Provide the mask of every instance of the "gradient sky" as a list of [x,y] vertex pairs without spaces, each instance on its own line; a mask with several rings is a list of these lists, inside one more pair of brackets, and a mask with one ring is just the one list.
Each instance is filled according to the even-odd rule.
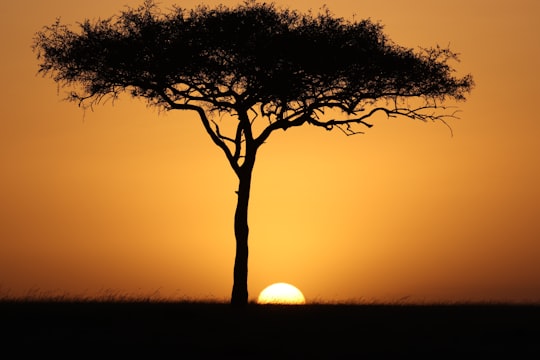
[[[352,0],[312,1],[275,1],[298,10],[318,9],[327,2],[333,14],[350,19],[370,18],[382,22],[389,37],[405,47],[448,45],[462,57],[456,66],[459,74],[473,73],[476,85],[467,102],[460,104],[460,119],[450,121],[454,136],[442,123],[421,123],[406,119],[379,119],[365,135],[348,136],[307,126],[273,134],[260,151],[255,166],[249,217],[250,229],[249,286],[251,300],[268,284],[285,281],[298,287],[310,301],[540,301],[540,116],[537,107],[540,96],[540,2],[535,0],[377,1]],[[136,7],[143,1],[18,0],[0,3],[0,32],[2,39],[0,106],[0,295],[59,294],[90,296],[110,294],[201,299],[229,299],[234,257],[233,215],[236,202],[236,179],[222,152],[211,141],[194,114],[175,111],[161,114],[140,101],[126,98],[86,111],[62,100],[64,93],[51,79],[37,76],[38,63],[31,49],[33,34],[59,17],[66,23],[108,17],[128,6]],[[201,2],[160,0],[162,10],[175,4],[189,8]],[[223,4],[236,5],[237,1],[223,0]]]

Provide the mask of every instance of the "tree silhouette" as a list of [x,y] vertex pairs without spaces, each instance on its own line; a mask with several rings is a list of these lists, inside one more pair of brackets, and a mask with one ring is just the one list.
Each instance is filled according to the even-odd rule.
[[457,77],[448,62],[459,59],[450,49],[438,47],[415,50],[399,46],[389,40],[383,32],[383,26],[370,20],[352,21],[335,17],[327,9],[317,13],[302,13],[272,4],[249,1],[232,8],[221,5],[212,8],[204,5],[189,10],[174,6],[168,13],[161,12],[152,0],[148,0],[137,8],[127,8],[116,16],[103,20],[81,22],[76,32],[58,20],[35,34],[33,49],[39,61],[39,72],[72,89],[68,98],[84,107],[91,106],[109,97],[116,98],[123,92],[146,99],[150,105],[169,110],[188,110],[196,112],[210,138],[223,152],[238,178],[237,201],[234,223],[236,250],[231,304],[242,306],[248,303],[248,206],[253,168],[258,150],[273,132],[307,124],[329,130],[337,129],[349,136],[372,126],[367,119],[376,114],[426,121],[443,121],[456,116],[452,109],[442,105],[448,100],[463,100],[473,86],[472,76]]

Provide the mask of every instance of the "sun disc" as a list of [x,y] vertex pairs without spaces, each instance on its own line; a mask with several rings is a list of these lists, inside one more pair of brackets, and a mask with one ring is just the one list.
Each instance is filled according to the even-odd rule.
[[305,298],[301,291],[293,285],[286,283],[281,282],[273,284],[267,287],[261,291],[257,300],[257,304],[275,304],[300,305],[305,304]]

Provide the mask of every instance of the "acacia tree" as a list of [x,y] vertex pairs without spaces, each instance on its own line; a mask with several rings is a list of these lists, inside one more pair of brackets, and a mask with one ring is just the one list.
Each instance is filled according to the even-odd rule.
[[167,110],[188,110],[196,112],[209,137],[223,152],[238,178],[237,203],[234,219],[236,246],[231,304],[243,306],[248,303],[248,206],[251,182],[257,151],[273,132],[307,124],[327,130],[339,130],[350,136],[372,126],[367,119],[376,114],[426,121],[444,120],[456,114],[443,104],[448,100],[463,100],[473,85],[472,75],[457,77],[449,63],[458,57],[451,49],[438,47],[415,50],[399,46],[388,39],[381,24],[369,20],[353,21],[333,16],[329,11],[301,13],[272,4],[249,1],[232,8],[221,5],[212,8],[202,5],[190,10],[174,7],[167,13],[161,12],[152,0],[147,0],[139,8],[129,8],[108,19],[81,22],[76,32],[58,20],[35,34],[33,48],[39,61],[39,72],[50,76],[58,83],[71,89],[68,99],[84,107],[91,106],[108,97],[116,98],[123,92],[146,99],[149,104]]

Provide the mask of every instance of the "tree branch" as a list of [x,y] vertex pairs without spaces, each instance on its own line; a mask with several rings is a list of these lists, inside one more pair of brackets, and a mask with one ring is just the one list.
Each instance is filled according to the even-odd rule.
[[[414,120],[429,121],[440,121],[452,130],[445,119],[450,118],[457,118],[456,111],[449,114],[437,114],[435,110],[448,110],[450,107],[439,106],[435,103],[412,108],[405,106],[400,107],[397,103],[397,99],[394,99],[394,107],[388,107],[381,106],[372,109],[367,113],[361,116],[348,119],[334,119],[322,121],[313,113],[316,111],[324,111],[320,106],[314,107],[309,111],[304,111],[299,114],[296,112],[291,116],[277,120],[265,128],[256,140],[257,146],[260,146],[270,135],[274,131],[278,129],[287,130],[289,127],[300,126],[305,123],[324,128],[329,131],[335,127],[348,136],[365,133],[356,129],[352,125],[359,124],[370,128],[374,125],[365,121],[379,112],[385,113],[387,117],[392,117],[403,116]],[[425,112],[430,110],[434,110],[432,112]],[[326,107],[336,107],[332,105]],[[356,111],[363,111],[363,109]]]
[[239,124],[237,126],[236,134],[235,139],[235,143],[236,147],[235,148],[235,152],[233,156],[236,159],[237,163],[241,155],[242,135],[242,129],[239,122]]
[[255,140],[256,147],[258,147],[263,144],[272,132],[278,129],[286,130],[290,127],[300,126],[310,119],[310,115],[304,114],[293,120],[281,119],[276,121],[267,126]]
[[[441,121],[452,131],[445,119],[448,118],[458,118],[456,117],[457,110],[449,114],[439,114],[435,112],[435,109],[440,110],[446,110],[451,107],[437,106],[437,103],[430,104],[430,103],[414,108],[398,106],[397,99],[394,99],[394,108],[382,107],[378,107],[374,108],[368,113],[360,117],[340,120],[334,119],[326,121],[321,121],[315,118],[311,117],[307,121],[309,124],[325,128],[327,130],[331,130],[336,127],[347,135],[352,135],[364,132],[357,131],[350,125],[355,124],[361,124],[370,128],[374,125],[366,122],[365,120],[378,112],[384,112],[389,117],[403,116],[414,120],[429,121]],[[434,110],[431,112],[425,112],[430,110]]]
[[186,110],[191,110],[197,112],[206,131],[210,136],[212,140],[216,145],[222,149],[235,173],[238,173],[240,169],[237,160],[233,155],[221,136],[213,130],[210,124],[210,121],[206,115],[204,109],[199,106],[194,105],[186,103],[181,104],[174,102],[171,98],[167,96],[163,90],[156,90],[164,101],[169,105],[171,109]]
[[215,125],[216,130],[215,131],[216,134],[220,139],[228,141],[233,143],[234,144],[235,144],[235,140],[222,134],[221,133],[219,129],[219,125],[213,120],[210,121]]

